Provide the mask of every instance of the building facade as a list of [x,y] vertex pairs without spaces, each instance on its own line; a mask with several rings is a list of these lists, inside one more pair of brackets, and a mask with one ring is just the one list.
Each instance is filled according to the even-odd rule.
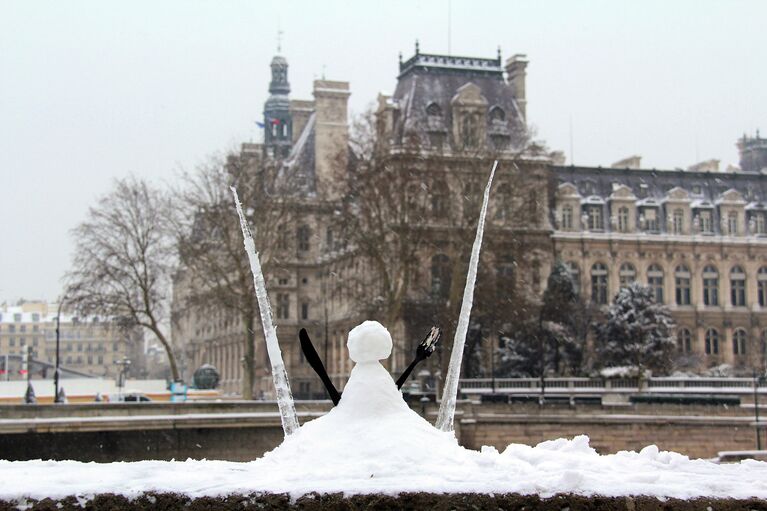
[[[402,195],[422,201],[420,208],[405,224],[420,233],[400,313],[387,325],[396,339],[389,369],[394,374],[406,366],[418,341],[431,324],[448,321],[458,307],[481,194],[493,161],[499,162],[489,210],[475,305],[477,329],[487,359],[514,316],[530,313],[517,307],[516,296],[531,304],[541,299],[551,267],[557,259],[566,263],[581,296],[599,307],[606,306],[621,287],[637,280],[654,288],[656,299],[668,305],[678,325],[679,368],[698,371],[725,363],[741,371],[764,366],[767,324],[767,140],[744,137],[737,143],[742,155],[740,167],[720,171],[715,160],[683,170],[642,169],[639,157],[628,158],[607,169],[565,166],[563,156],[528,138],[525,56],[477,58],[424,54],[417,47],[414,56],[400,63],[394,94],[379,94],[375,115],[376,148],[387,155],[387,164],[407,169]],[[334,219],[345,200],[343,183],[363,156],[350,143],[347,102],[350,91],[348,82],[315,80],[312,100],[291,100],[287,59],[276,56],[271,64],[272,80],[264,110],[264,144],[244,144],[238,158],[250,158],[255,166],[274,161],[294,183],[293,199],[301,211],[286,238],[278,262],[266,268],[269,292],[284,358],[295,396],[314,399],[325,395],[321,384],[300,354],[297,331],[307,328],[333,380],[341,387],[352,368],[344,347],[348,330],[370,313],[362,294],[376,295],[375,266],[359,247],[347,245]],[[198,366],[209,362],[221,370],[223,391],[237,394],[241,388],[243,349],[237,320],[222,311],[204,314],[176,311],[173,338],[186,360],[187,377]],[[264,346],[258,345],[256,394],[269,398],[272,386]],[[190,291],[182,278],[176,280],[174,304]]]
[[[136,363],[139,357],[141,340],[136,333],[127,332],[98,317],[79,317],[63,310],[60,320],[60,366],[69,374],[110,378],[116,377],[121,368],[114,362],[127,358]],[[34,377],[53,378],[56,359],[56,326],[57,304],[48,304],[44,302],[26,302],[16,306],[3,306],[0,310],[0,369],[7,370],[2,379],[21,379],[27,377],[21,372],[23,356],[30,357],[29,369]]]

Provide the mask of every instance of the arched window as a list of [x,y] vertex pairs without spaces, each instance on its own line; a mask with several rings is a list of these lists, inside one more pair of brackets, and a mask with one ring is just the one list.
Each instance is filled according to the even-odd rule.
[[677,345],[679,352],[684,353],[691,353],[692,349],[692,336],[690,330],[686,328],[682,328],[678,331],[677,340]]
[[435,117],[441,117],[442,115],[442,111],[440,107],[436,102],[431,102],[426,108],[426,112],[428,116]]
[[705,353],[708,355],[718,355],[719,351],[719,334],[717,330],[710,327],[706,332],[705,337]]
[[597,304],[602,305],[607,304],[608,289],[608,274],[606,265],[600,263],[596,263],[591,267],[591,272],[592,290],[591,288],[592,301]]
[[504,183],[499,186],[497,192],[495,193],[496,201],[496,219],[500,221],[505,222],[511,219],[511,204],[512,200],[509,185]]
[[679,305],[690,305],[691,301],[691,292],[690,288],[691,284],[691,275],[689,269],[684,265],[678,265],[675,270],[676,304]]
[[620,266],[619,273],[619,283],[621,289],[627,287],[636,280],[636,270],[632,263],[624,263]]
[[573,230],[573,210],[572,206],[567,205],[562,207],[561,212],[561,230]]
[[703,297],[704,305],[709,306],[718,306],[718,271],[713,265],[707,265],[703,271]]
[[673,210],[672,217],[672,229],[674,234],[682,234],[684,229],[684,213],[683,209],[678,208]]
[[618,209],[618,230],[621,232],[627,232],[629,229],[629,211],[628,207],[623,206]]
[[448,297],[451,281],[450,260],[448,256],[443,254],[438,254],[431,258],[431,291],[433,296],[443,298]]
[[746,305],[746,274],[740,266],[736,266],[731,269],[730,276],[731,298],[731,304],[734,306],[739,306],[741,307]]
[[736,355],[742,356],[746,355],[747,337],[747,333],[744,329],[740,328],[735,330],[733,334],[733,354]]
[[761,267],[758,271],[757,275],[758,297],[759,305],[763,307],[767,306],[767,267]]
[[580,273],[578,264],[574,261],[569,261],[565,263],[565,265],[569,272],[573,285],[576,294],[580,294]]
[[437,181],[432,185],[431,196],[431,214],[436,218],[442,218],[447,214],[448,190],[446,184],[441,181]]
[[662,268],[656,264],[652,264],[647,271],[648,285],[653,291],[656,303],[664,303],[664,295],[663,291],[664,279],[664,274]]
[[506,119],[506,115],[504,110],[498,106],[494,106],[490,111],[490,118],[491,122],[496,123],[503,123]]

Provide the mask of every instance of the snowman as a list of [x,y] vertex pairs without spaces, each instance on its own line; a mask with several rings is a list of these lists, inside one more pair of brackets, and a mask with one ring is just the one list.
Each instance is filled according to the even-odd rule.
[[386,369],[381,365],[380,361],[386,359],[391,355],[393,343],[389,331],[378,322],[368,320],[354,328],[349,333],[347,344],[350,359],[355,363],[343,393],[343,398],[331,381],[305,329],[301,329],[299,335],[305,358],[321,379],[335,405],[364,409],[368,409],[372,406],[385,408],[395,402],[404,403],[400,396],[399,390],[412,372],[416,365],[430,356],[434,351],[441,335],[440,329],[433,327],[417,348],[415,358],[395,383]]

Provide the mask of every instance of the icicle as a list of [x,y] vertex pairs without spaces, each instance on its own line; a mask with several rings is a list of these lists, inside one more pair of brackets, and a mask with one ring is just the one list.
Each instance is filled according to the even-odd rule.
[[441,403],[437,420],[436,427],[442,431],[453,431],[453,426],[461,364],[473,300],[473,296],[484,229],[484,225],[492,182],[498,162],[495,161],[484,192],[483,202],[478,221],[477,229],[471,255],[458,324],[456,330]]
[[274,326],[272,320],[272,315],[259,258],[255,248],[255,243],[249,227],[243,213],[240,201],[235,187],[231,187],[244,239],[245,249],[248,255],[253,277],[268,354],[272,369],[272,373],[283,429],[286,436],[291,435],[299,429],[299,425],[294,403]]

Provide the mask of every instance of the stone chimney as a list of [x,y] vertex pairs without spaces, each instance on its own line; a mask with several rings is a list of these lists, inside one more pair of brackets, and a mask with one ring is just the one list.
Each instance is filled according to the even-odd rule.
[[346,172],[348,160],[348,139],[349,135],[348,116],[348,99],[350,95],[349,82],[322,80],[315,80],[313,89],[315,113],[315,169],[319,195],[329,199],[337,198],[338,192],[332,185]]
[[301,135],[314,109],[314,102],[306,100],[290,100],[290,111],[293,123],[292,138],[292,143],[295,144]]
[[719,172],[719,168],[720,160],[714,159],[709,159],[692,165],[687,168],[688,171],[699,172]]
[[634,169],[641,169],[641,156],[637,155],[634,155],[617,161],[611,165],[611,168]]
[[526,122],[526,94],[525,90],[526,74],[526,69],[528,62],[525,54],[516,54],[508,59],[506,63],[507,80],[511,88],[524,122]]

